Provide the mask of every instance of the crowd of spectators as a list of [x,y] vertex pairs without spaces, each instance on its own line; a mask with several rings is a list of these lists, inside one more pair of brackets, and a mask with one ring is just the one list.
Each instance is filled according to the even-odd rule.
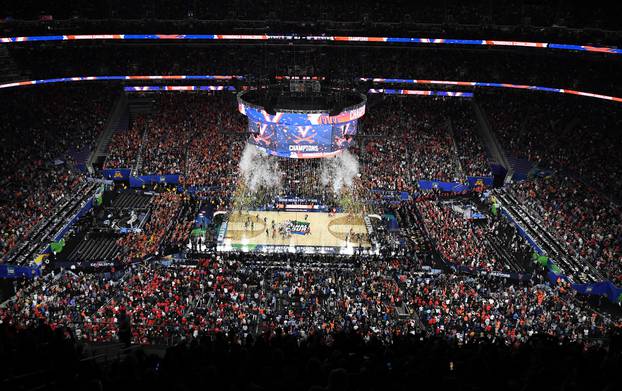
[[465,216],[460,212],[453,209],[451,204],[443,204],[436,201],[421,201],[417,205],[429,234],[440,254],[446,261],[473,269],[482,269],[487,271],[498,270],[503,270],[504,266],[488,241],[486,237],[489,232],[485,224],[473,221]]
[[190,321],[194,320],[192,313],[193,308],[201,298],[207,284],[206,277],[206,271],[199,268],[182,267],[178,268],[169,268],[152,265],[135,269],[125,283],[112,294],[109,301],[85,320],[84,327],[79,326],[77,335],[89,341],[109,341],[114,339],[118,332],[118,318],[121,313],[127,314],[133,330],[132,340],[138,343],[173,342],[165,338],[169,337],[191,335],[199,326]]
[[146,116],[138,114],[133,120],[131,126],[127,129],[120,129],[114,132],[110,141],[104,166],[105,169],[131,168],[135,167],[139,152],[145,127]]
[[115,286],[115,282],[100,275],[94,274],[77,274],[67,271],[52,272],[34,281],[18,281],[16,294],[8,305],[0,308],[0,315],[1,323],[7,323],[19,325],[26,327],[36,326],[40,320],[51,325],[62,324],[78,324],[82,322],[91,314],[99,309],[105,302],[107,296]]
[[[453,110],[442,108],[448,101],[438,101],[421,98],[407,99],[392,98],[368,111],[363,126],[364,132],[359,140],[361,147],[352,149],[358,153],[362,166],[362,180],[365,188],[414,192],[417,188],[417,181],[423,179],[465,182],[465,175],[490,175],[490,169],[479,137],[476,133],[472,109],[467,101],[449,105],[458,108],[454,117]],[[184,94],[157,96],[156,113],[148,117],[141,117],[130,126],[130,130],[115,133],[106,167],[118,167],[131,165],[144,174],[180,174],[184,185],[209,193],[219,189],[231,189],[237,177],[237,166],[244,144],[243,133],[244,125],[243,116],[236,112],[229,95]],[[456,137],[452,138],[449,128],[450,116]],[[193,114],[181,115],[184,110]],[[389,159],[395,164],[386,164]]]
[[[578,343],[565,343],[551,336],[533,334],[526,343],[507,346],[496,341],[478,340],[463,344],[440,337],[427,337],[420,335],[397,336],[392,344],[381,344],[374,338],[366,341],[356,333],[336,333],[330,342],[318,336],[308,339],[302,343],[292,336],[280,333],[242,340],[232,333],[199,338],[193,342],[161,349],[139,347],[120,353],[107,362],[94,361],[69,328],[59,327],[53,329],[45,325],[22,330],[3,323],[0,327],[0,346],[6,353],[1,359],[8,378],[5,382],[8,386],[18,386],[26,383],[44,386],[50,384],[68,390],[92,390],[146,387],[153,390],[218,388],[222,389],[309,390],[410,390],[414,385],[423,388],[445,387],[472,391],[493,387],[511,390],[530,390],[564,388],[603,390],[615,389],[620,380],[620,336],[613,333],[609,342],[588,347]],[[33,356],[37,358],[37,371],[32,375]]]
[[418,308],[419,317],[431,328],[431,332],[437,335],[448,335],[463,342],[470,338],[485,337],[490,339],[499,338],[513,342],[524,342],[535,333],[542,333],[573,341],[582,340],[606,335],[609,321],[591,310],[582,309],[580,303],[576,300],[574,291],[566,284],[561,283],[552,287],[548,285],[519,286],[509,285],[489,279],[485,282],[467,279],[457,276],[443,276],[436,279],[420,281],[413,295],[413,306]]
[[517,94],[506,94],[502,97],[497,94],[483,94],[477,97],[484,108],[492,129],[496,133],[501,144],[509,155],[518,158],[527,159],[543,168],[552,168],[569,174],[590,186],[607,192],[618,193],[622,188],[622,166],[618,159],[613,159],[622,146],[618,133],[622,125],[619,106],[610,103],[571,97],[560,97],[536,93],[528,96]]
[[129,130],[115,133],[109,147],[109,155],[104,167],[111,168],[136,168],[139,173],[152,175],[179,174],[184,185],[201,188],[230,188],[234,180],[241,151],[240,139],[243,128],[242,115],[237,113],[234,99],[229,95],[183,94],[165,94],[154,96],[155,102],[154,113],[150,115],[141,115],[131,123]]
[[237,165],[240,160],[244,140],[243,135],[245,131],[245,118],[237,112],[235,104],[230,96],[217,96],[205,101],[202,110],[203,116],[197,124],[194,137],[189,146],[188,154],[187,171],[184,180],[188,186],[205,187],[217,187],[230,189],[234,183],[237,172]]
[[111,92],[108,88],[60,87],[43,88],[35,87],[27,90],[2,91],[4,107],[0,114],[0,153],[3,157],[3,163],[0,168],[0,257],[4,258],[17,242],[26,239],[34,227],[52,214],[55,206],[72,197],[72,192],[85,180],[76,159],[89,153],[94,146],[94,141],[101,131],[112,103]]
[[120,332],[119,318],[127,315],[131,329],[131,341],[138,343],[177,343],[220,333],[235,336],[241,341],[262,335],[287,334],[302,342],[317,337],[330,341],[340,332],[354,332],[367,341],[376,340],[389,344],[397,337],[412,334],[427,334],[465,343],[483,339],[511,344],[525,343],[533,334],[545,334],[566,340],[591,344],[593,340],[605,337],[620,319],[596,312],[566,284],[515,283],[501,278],[452,275],[426,275],[410,257],[363,257],[341,261],[323,256],[297,257],[286,255],[221,254],[200,260],[196,264],[164,266],[156,262],[137,265],[117,279],[96,274],[76,275],[68,271],[24,285],[0,312],[2,323],[25,329],[41,321],[55,328],[66,326],[82,341],[116,341]]
[[196,118],[203,116],[201,112],[204,107],[200,102],[200,95],[184,94],[179,95],[169,94],[157,95],[157,101],[154,114],[144,121],[144,134],[140,145],[141,171],[150,174],[183,174],[185,170],[185,164],[187,157],[187,148],[198,122]]
[[201,107],[197,103],[196,95],[188,94],[180,95],[163,94],[157,96],[153,115],[141,114],[131,121],[130,129],[116,132],[109,146],[109,157],[105,167],[116,168],[137,168],[136,163],[140,159],[142,169],[147,173],[156,175],[167,174],[182,174],[185,170],[185,165],[187,146],[196,125],[195,116],[201,116]]
[[622,256],[622,214],[618,206],[604,198],[599,194],[590,191],[580,183],[570,177],[558,176],[551,176],[517,183],[505,190],[514,196],[533,216],[537,216],[548,230],[564,248],[568,255],[579,260],[584,264],[591,264],[613,281],[617,283],[622,282],[622,265],[620,261]]
[[515,228],[505,218],[484,212],[479,211],[475,204],[470,201],[455,200],[451,201],[431,200],[421,199],[412,207],[416,207],[421,214],[422,222],[440,255],[445,261],[474,270],[499,271],[529,271],[533,269],[531,257],[533,251],[525,239],[520,236]]
[[434,105],[434,101],[395,99],[376,106],[376,110],[370,110],[364,118],[363,126],[366,135],[372,135],[361,148],[361,160],[363,164],[363,174],[369,182],[369,187],[383,189],[401,191],[412,191],[417,188],[417,180],[424,179],[447,181],[458,181],[463,178],[463,174],[459,169],[457,155],[444,118],[430,108]]
[[462,170],[469,176],[492,176],[490,165],[485,150],[485,145],[479,135],[477,129],[478,125],[475,120],[472,106],[467,102],[449,99],[443,102],[444,112],[451,118],[451,122],[453,135],[457,148]]
[[[464,182],[467,175],[490,175],[490,167],[484,151],[484,147],[476,132],[474,114],[468,102],[451,102],[426,98],[408,98],[388,98],[384,101],[374,105],[366,114],[363,121],[359,152],[363,168],[363,174],[369,188],[411,192],[416,189],[418,180],[436,180],[448,182]],[[449,127],[453,129],[454,138]]]
[[191,17],[200,20],[245,20],[254,21],[258,20],[308,22],[322,20],[341,22],[355,22],[368,24],[387,23],[456,23],[472,25],[485,24],[510,25],[520,25],[527,19],[529,23],[538,26],[562,25],[568,23],[574,27],[595,27],[604,28],[615,20],[609,13],[614,7],[592,7],[564,3],[508,1],[500,5],[492,6],[484,0],[479,0],[466,5],[458,1],[447,1],[441,5],[431,1],[423,2],[416,7],[407,1],[393,0],[388,3],[372,0],[366,0],[355,4],[322,0],[299,7],[292,4],[280,4],[276,6],[271,2],[265,1],[239,1],[235,3],[185,3],[173,4],[163,1],[150,2],[139,1],[129,4],[102,2],[85,5],[63,3],[42,8],[13,1],[9,3],[0,16],[29,20],[36,19],[42,15],[52,15],[56,20],[79,19],[84,22],[85,19],[158,20],[182,20]]
[[613,4],[596,6],[578,3],[507,1],[501,4],[491,4],[484,0],[475,1],[465,4],[459,1],[446,1],[442,5],[432,1],[422,2],[416,6],[407,1],[393,0],[386,2],[367,0],[355,3],[320,0],[313,3],[299,6],[280,2],[277,6],[267,1],[240,1],[233,3],[178,3],[137,1],[130,4],[107,1],[100,1],[85,5],[80,4],[58,3],[39,7],[10,0],[0,15],[5,21],[6,29],[38,33],[68,29],[72,32],[99,33],[102,25],[124,28],[123,32],[166,33],[179,33],[174,28],[184,27],[192,32],[204,32],[206,26],[214,25],[227,27],[256,28],[267,24],[279,32],[284,31],[281,26],[296,25],[297,29],[314,33],[322,33],[326,27],[358,30],[364,27],[366,31],[387,31],[402,32],[407,29],[434,28],[446,37],[452,37],[452,33],[466,31],[470,37],[481,38],[480,33],[495,32],[505,39],[555,37],[598,40],[615,35],[619,28],[615,17],[620,8]]
[[188,245],[198,211],[199,204],[193,201],[191,196],[187,194],[176,194],[180,199],[176,213],[173,217],[173,225],[166,230],[165,235],[161,243],[161,253],[166,254],[180,253]]
[[148,256],[160,254],[161,245],[180,246],[187,242],[190,232],[190,226],[187,216],[179,216],[188,202],[189,196],[172,190],[156,193],[150,206],[148,220],[140,232],[130,233],[119,238],[116,243],[123,251],[117,255],[117,260],[129,262],[142,259]]

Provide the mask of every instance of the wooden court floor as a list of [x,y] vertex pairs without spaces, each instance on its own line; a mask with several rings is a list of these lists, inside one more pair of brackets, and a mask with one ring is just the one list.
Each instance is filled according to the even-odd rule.
[[[225,235],[225,243],[233,245],[239,244],[248,245],[272,245],[346,247],[350,246],[367,248],[371,247],[363,216],[338,213],[331,215],[327,213],[311,212],[241,211],[235,211],[230,214]],[[290,226],[290,234],[284,236],[279,233],[279,226]]]

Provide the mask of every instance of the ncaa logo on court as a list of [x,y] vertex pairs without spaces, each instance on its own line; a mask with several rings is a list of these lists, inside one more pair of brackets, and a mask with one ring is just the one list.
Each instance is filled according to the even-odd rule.
[[288,224],[288,231],[293,234],[304,235],[310,233],[310,223],[308,222],[302,221],[290,220]]

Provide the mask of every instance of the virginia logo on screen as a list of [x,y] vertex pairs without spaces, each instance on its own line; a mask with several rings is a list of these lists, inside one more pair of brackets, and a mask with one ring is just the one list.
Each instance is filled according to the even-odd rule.
[[288,223],[288,231],[293,234],[304,235],[309,234],[310,232],[310,224],[309,222],[293,220],[289,220]]

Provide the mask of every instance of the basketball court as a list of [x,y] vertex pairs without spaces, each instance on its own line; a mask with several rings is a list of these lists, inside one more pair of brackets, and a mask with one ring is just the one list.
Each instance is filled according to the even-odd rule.
[[337,213],[278,211],[236,211],[231,213],[226,221],[220,227],[217,247],[218,251],[237,251],[270,253],[277,252],[314,253],[353,254],[357,252],[370,253],[375,253],[375,248],[370,241],[369,234],[372,228],[368,218],[360,215],[351,215],[344,213]]

